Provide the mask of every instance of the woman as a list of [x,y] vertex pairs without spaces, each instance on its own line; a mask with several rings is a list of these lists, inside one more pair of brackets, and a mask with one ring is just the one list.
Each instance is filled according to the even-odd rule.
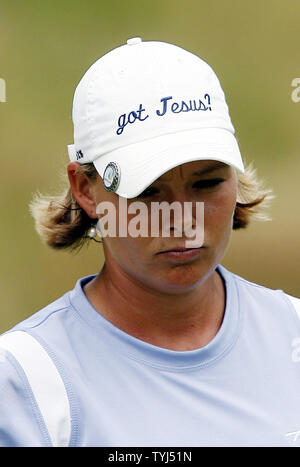
[[[261,188],[253,169],[244,167],[221,86],[213,70],[200,58],[174,45],[132,38],[97,61],[86,73],[77,87],[73,101],[74,145],[69,146],[68,176],[70,185],[62,197],[36,196],[30,207],[43,241],[53,248],[79,248],[102,233],[105,262],[99,273],[79,279],[74,288],[2,336],[0,342],[2,347],[1,444],[7,446],[277,446],[297,445],[300,441],[300,344],[299,301],[280,290],[272,290],[247,281],[225,269],[221,264],[233,230],[246,227],[252,215],[262,216],[261,210],[271,193]],[[154,216],[159,202],[162,209]]]

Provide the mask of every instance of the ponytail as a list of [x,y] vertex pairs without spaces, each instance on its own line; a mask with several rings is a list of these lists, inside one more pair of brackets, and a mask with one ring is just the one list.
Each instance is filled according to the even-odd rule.
[[[87,233],[92,223],[95,223],[95,219],[91,219],[75,200],[70,186],[57,196],[52,196],[42,195],[39,191],[35,194],[29,206],[29,210],[35,221],[35,228],[44,243],[54,249],[68,249],[75,250],[80,249],[88,240]],[[81,164],[78,170],[94,180],[98,175],[93,163]]]

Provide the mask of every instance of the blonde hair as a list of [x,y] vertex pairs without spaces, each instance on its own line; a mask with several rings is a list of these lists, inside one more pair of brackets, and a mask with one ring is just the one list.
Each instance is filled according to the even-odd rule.
[[[80,250],[83,245],[89,242],[88,231],[92,224],[96,223],[96,219],[91,219],[75,200],[70,186],[67,186],[59,196],[52,196],[42,195],[39,191],[35,193],[32,200],[29,205],[29,209],[35,221],[35,228],[44,243],[55,249],[61,249]],[[236,207],[235,209],[232,228],[235,230],[247,227],[251,218],[262,220],[270,220],[264,211],[269,202],[273,197],[272,190],[263,188],[263,182],[257,178],[256,171],[250,163],[245,169],[245,174],[238,173],[238,190]],[[81,164],[77,171],[86,174],[92,181],[96,181],[100,177],[95,168],[93,163]]]

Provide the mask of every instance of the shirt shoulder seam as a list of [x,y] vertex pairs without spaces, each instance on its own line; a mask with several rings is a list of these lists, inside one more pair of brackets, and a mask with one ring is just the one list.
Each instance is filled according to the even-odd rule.
[[[38,323],[34,323],[30,324],[30,318],[30,317],[22,323],[21,323],[17,325],[12,329],[16,330],[22,330],[20,329],[27,330],[36,328],[41,325],[46,321],[54,314],[69,308],[69,306],[67,305],[62,307],[61,307],[52,311],[40,320]],[[26,323],[26,321],[29,321],[29,322]]]
[[233,273],[235,280],[238,280],[245,283],[249,286],[257,287],[258,288],[263,289],[270,292],[277,292],[277,290],[263,285],[257,284],[246,279],[240,276]]
[[[300,323],[300,317],[294,305],[290,299],[288,297],[289,294],[288,294],[282,290],[279,290],[279,291],[288,307],[292,312],[295,317],[296,317],[298,324]],[[298,298],[299,302],[300,304],[300,298]],[[298,297],[293,297],[296,298]]]

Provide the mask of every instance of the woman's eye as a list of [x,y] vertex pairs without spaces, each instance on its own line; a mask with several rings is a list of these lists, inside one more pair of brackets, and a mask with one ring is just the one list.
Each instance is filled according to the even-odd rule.
[[224,179],[220,178],[215,178],[217,179],[213,179],[201,180],[193,184],[193,188],[199,189],[204,188],[208,188],[213,187],[218,185],[224,181]]
[[139,198],[147,198],[153,196],[158,193],[159,193],[159,190],[157,188],[149,187],[150,188],[146,188],[141,194],[136,197]]

